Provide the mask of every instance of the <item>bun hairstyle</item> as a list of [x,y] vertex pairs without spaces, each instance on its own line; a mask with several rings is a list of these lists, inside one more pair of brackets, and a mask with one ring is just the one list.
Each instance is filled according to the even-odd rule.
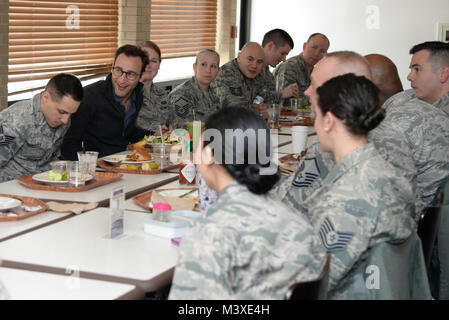
[[319,96],[319,107],[323,114],[330,112],[340,119],[349,131],[355,135],[367,135],[369,131],[378,126],[385,116],[384,110],[380,108],[378,94],[379,90],[372,82],[363,76],[357,76],[352,73],[347,74],[335,77],[327,81],[320,87],[316,90]]
[[[278,167],[273,165],[270,158],[271,152],[270,131],[265,122],[260,116],[249,109],[244,107],[225,107],[214,113],[208,117],[205,124],[204,147],[211,144],[215,160],[222,165],[225,169],[237,182],[246,186],[252,193],[259,194],[263,194],[269,191],[277,182],[280,178],[280,172]],[[216,137],[213,133],[221,135],[221,145],[218,140],[214,142]],[[238,140],[245,142],[242,145]]]

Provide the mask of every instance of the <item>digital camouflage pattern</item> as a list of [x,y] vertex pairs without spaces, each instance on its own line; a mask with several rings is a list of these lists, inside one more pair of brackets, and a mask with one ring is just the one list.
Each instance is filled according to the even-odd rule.
[[262,89],[256,85],[256,79],[247,78],[240,70],[236,59],[233,59],[221,67],[217,76],[211,84],[211,88],[216,92],[220,102],[220,108],[227,107],[244,106],[253,109],[249,104],[253,104],[254,99],[262,93],[258,92]]
[[159,125],[163,125],[170,121],[172,116],[173,111],[173,107],[169,103],[168,95],[165,90],[154,84],[150,86],[146,86],[142,89],[143,97],[143,102],[138,116],[136,120],[136,125],[141,128],[155,132],[159,129]]
[[179,85],[170,92],[169,97],[170,104],[174,106],[175,114],[174,112],[173,128],[180,128],[185,127],[185,123],[193,120],[193,111],[195,111],[195,119],[204,122],[208,116],[218,110],[220,106],[220,103],[218,97],[213,90],[209,87],[207,92],[203,92],[199,85],[199,84],[195,77],[192,77],[191,79]]
[[270,191],[271,195],[284,203],[294,210],[299,211],[303,210],[303,202],[316,190],[321,186],[322,181],[332,169],[335,165],[335,161],[332,153],[324,152],[321,150],[319,142],[311,144],[307,151],[306,157],[301,158],[295,172],[287,177],[283,177],[281,181]]
[[273,75],[270,71],[267,65],[256,78],[256,85],[258,88],[257,90],[264,99],[264,102],[268,104],[276,103],[280,103],[282,99],[282,95],[280,92],[276,92],[276,84],[275,79]]
[[419,220],[419,213],[427,206],[431,205],[434,200],[438,188],[449,176],[449,116],[437,108],[417,98],[415,92],[411,89],[395,95],[386,101],[383,107],[386,111],[386,116],[379,126],[370,132],[369,138],[375,143],[377,149],[381,151],[387,160],[400,170],[403,175],[413,183],[416,183],[417,197],[415,221]]
[[273,73],[276,80],[283,85],[281,85],[281,90],[290,85],[294,83],[297,83],[299,91],[300,100],[302,105],[310,105],[310,101],[304,94],[304,93],[310,85],[311,81],[310,77],[313,70],[308,69],[305,62],[302,57],[302,52],[301,54],[290,58],[276,67]]
[[370,142],[358,148],[344,157],[324,179],[321,187],[308,197],[303,204],[305,214],[318,233],[323,247],[331,256],[331,263],[329,275],[328,298],[344,297],[346,293],[342,291],[346,282],[359,275],[353,273],[356,268],[367,256],[368,250],[376,244],[384,241],[393,242],[401,242],[406,240],[414,230],[415,224],[411,216],[415,209],[413,203],[415,192],[408,180],[397,174],[397,170],[382,157]]
[[54,128],[50,127],[46,121],[44,115],[41,110],[40,94],[37,94],[29,100],[17,102],[8,108],[0,112],[0,182],[14,179],[23,176],[45,171],[51,169],[49,162],[59,159],[60,154],[60,148],[65,134],[71,125],[69,120],[67,124]]
[[435,107],[443,111],[449,116],[449,92],[444,95],[432,105],[436,106]]
[[317,279],[324,265],[326,257],[317,235],[307,221],[280,203],[264,195],[254,195],[246,187],[235,182],[231,182],[219,194],[217,202],[184,233],[179,250],[179,256],[170,293],[169,299],[283,299],[288,287],[295,282]]

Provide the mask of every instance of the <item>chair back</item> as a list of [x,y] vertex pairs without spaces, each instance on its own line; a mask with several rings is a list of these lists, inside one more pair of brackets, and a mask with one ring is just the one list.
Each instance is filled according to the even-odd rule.
[[421,240],[423,249],[423,253],[426,267],[428,268],[430,263],[431,258],[440,222],[440,218],[442,211],[443,206],[449,203],[449,180],[444,182],[438,190],[438,194],[436,198],[436,204],[428,207],[424,209],[418,224],[418,234]]
[[321,272],[319,278],[313,281],[303,282],[297,282],[290,286],[285,296],[285,300],[326,300],[327,296],[327,291],[329,272],[331,257],[330,255],[327,255],[326,263]]

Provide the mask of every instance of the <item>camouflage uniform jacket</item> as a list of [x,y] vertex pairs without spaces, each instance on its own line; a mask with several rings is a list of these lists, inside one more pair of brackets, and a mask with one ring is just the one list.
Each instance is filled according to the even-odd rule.
[[323,180],[336,164],[332,153],[323,152],[318,141],[308,148],[306,156],[300,159],[300,161],[294,173],[282,179],[270,192],[273,197],[281,201],[296,211],[303,211],[303,202],[316,190],[321,186]]
[[283,299],[288,287],[295,282],[317,279],[325,262],[325,254],[313,229],[304,218],[300,217],[278,202],[264,195],[254,195],[246,187],[235,182],[231,182],[219,194],[217,202],[207,210],[203,217],[196,220],[194,225],[185,232],[179,250],[179,256],[170,293],[169,299]]
[[214,91],[209,87],[206,93],[202,91],[196,78],[193,76],[192,78],[173,89],[169,95],[169,102],[174,106],[175,112],[174,123],[173,127],[178,128],[185,127],[185,123],[189,121],[193,121],[193,111],[195,111],[195,120],[200,120],[204,123],[208,116],[219,109],[220,102]]
[[40,94],[37,94],[29,100],[18,102],[4,110],[0,114],[0,181],[8,181],[23,176],[48,170],[50,169],[49,163],[54,160],[57,160],[60,155],[60,147],[63,141],[64,136],[70,126],[70,121],[56,128],[53,128],[49,126],[41,110]]
[[170,117],[172,117],[172,106],[170,105],[166,91],[153,83],[151,86],[145,86],[142,91],[143,93],[143,103],[136,121],[137,126],[149,131],[155,132],[159,127],[159,125],[163,125],[170,121]]
[[274,76],[276,80],[283,84],[282,89],[294,83],[297,83],[299,91],[299,95],[301,100],[301,104],[311,105],[308,99],[304,94],[304,93],[310,85],[311,81],[310,76],[313,69],[311,70],[308,69],[304,60],[303,59],[303,54],[301,53],[300,55],[292,57],[287,60],[276,67],[274,71]]
[[432,204],[438,188],[449,176],[449,116],[437,108],[417,98],[415,92],[411,89],[395,95],[386,101],[383,107],[386,111],[386,116],[379,126],[370,132],[369,137],[390,163],[401,170],[402,174],[413,183],[416,183],[417,199],[415,220],[418,221],[420,212],[427,206]]
[[266,68],[262,69],[261,73],[256,77],[256,85],[258,88],[257,90],[264,99],[264,102],[268,104],[275,103],[280,103],[282,99],[282,95],[280,92],[276,92],[276,84],[275,79],[273,75],[270,71],[268,65]]
[[218,75],[211,84],[211,88],[216,92],[220,102],[220,108],[224,107],[239,106],[251,108],[249,104],[252,104],[255,97],[259,95],[260,97],[260,88],[256,84],[256,79],[247,78],[240,70],[236,59],[233,59],[221,67]]
[[444,95],[432,105],[443,111],[449,116],[449,92]]
[[329,277],[329,298],[333,298],[346,295],[340,290],[347,281],[351,281],[355,277],[364,276],[353,272],[358,264],[366,258],[368,250],[376,244],[382,242],[401,242],[406,240],[414,231],[415,224],[411,216],[414,211],[414,198],[415,194],[412,186],[407,179],[397,174],[397,169],[384,160],[371,142],[358,148],[344,157],[324,179],[321,187],[308,197],[304,204],[306,215],[319,234],[323,248],[331,255],[331,263]]

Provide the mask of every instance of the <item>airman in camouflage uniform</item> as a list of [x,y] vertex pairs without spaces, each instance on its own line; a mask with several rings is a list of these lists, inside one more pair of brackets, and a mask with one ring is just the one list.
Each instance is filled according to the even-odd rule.
[[275,79],[282,84],[282,89],[292,84],[297,83],[299,90],[299,95],[301,100],[301,104],[310,105],[309,99],[304,95],[304,93],[310,85],[311,80],[310,77],[313,69],[308,69],[304,60],[301,53],[300,55],[289,58],[286,62],[282,63],[273,71]]
[[180,127],[184,127],[186,122],[193,121],[193,110],[195,113],[195,120],[205,121],[207,117],[218,109],[220,105],[220,101],[214,91],[209,87],[207,92],[202,91],[194,75],[192,78],[173,89],[169,95],[169,102],[174,106],[175,112],[174,120],[172,126],[177,128]]
[[254,195],[246,187],[235,182],[231,182],[219,194],[217,202],[206,211],[205,215],[195,221],[193,226],[187,230],[183,236],[179,250],[179,256],[170,293],[169,299],[283,299],[288,288],[293,282],[316,280],[325,263],[325,255],[317,235],[306,221],[278,202],[265,195]]
[[[387,160],[396,167],[400,168],[402,173],[411,181],[415,181],[417,185],[417,213],[414,219],[419,220],[419,212],[433,202],[437,189],[443,181],[449,177],[449,118],[446,113],[418,98],[413,90],[409,90],[399,93],[387,100],[383,106],[386,112],[386,116],[379,126],[370,132],[369,138],[374,141],[376,147],[384,153]],[[444,97],[436,102],[443,101]]]
[[253,103],[255,97],[261,94],[260,92],[261,88],[256,86],[256,80],[248,78],[241,72],[237,63],[237,59],[233,59],[221,67],[218,75],[211,84],[211,88],[216,92],[220,102],[220,108],[231,106],[248,106]]
[[0,112],[0,181],[8,181],[23,176],[48,170],[50,169],[50,162],[58,159],[61,153],[60,149],[64,137],[70,126],[70,116],[77,111],[83,96],[83,89],[80,80],[71,74],[59,74],[51,78],[43,92],[26,101],[21,101]]
[[274,72],[275,79],[281,84],[282,89],[294,83],[297,83],[299,90],[300,104],[310,105],[310,101],[304,94],[304,93],[310,85],[310,76],[315,65],[325,56],[330,45],[329,39],[323,34],[319,33],[311,34],[303,47],[303,51],[300,55],[292,57],[277,67]]
[[137,126],[141,127],[141,128],[155,132],[159,129],[159,125],[163,125],[170,121],[172,114],[173,110],[168,98],[166,91],[153,83],[151,86],[145,86],[143,89],[143,103],[140,111],[136,121]]
[[308,197],[303,204],[306,216],[319,234],[322,246],[331,256],[331,265],[329,274],[328,299],[344,299],[347,293],[342,288],[346,282],[364,275],[354,274],[354,267],[366,258],[367,251],[376,244],[382,242],[403,242],[412,234],[415,225],[411,216],[415,209],[413,203],[415,193],[412,186],[407,179],[397,174],[397,170],[381,157],[371,142],[358,148],[344,157],[324,179],[321,187]]

